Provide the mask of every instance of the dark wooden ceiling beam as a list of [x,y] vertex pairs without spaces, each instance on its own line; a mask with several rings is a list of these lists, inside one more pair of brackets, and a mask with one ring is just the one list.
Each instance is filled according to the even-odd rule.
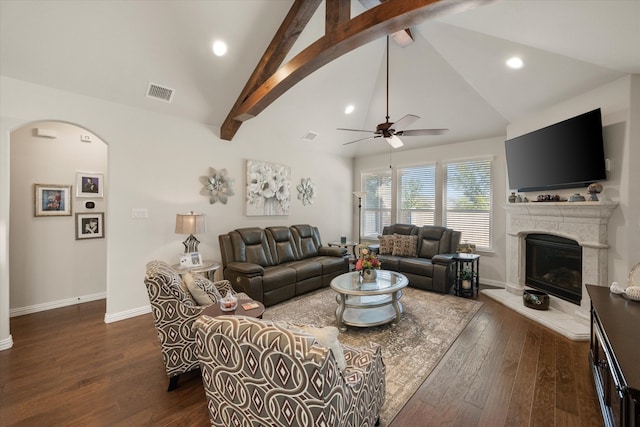
[[350,0],[326,0],[325,34],[332,34],[337,26],[349,21],[350,17]]
[[238,130],[242,122],[234,119],[235,113],[246,99],[248,95],[261,85],[277,71],[305,27],[323,0],[295,0],[286,16],[260,60],[221,127],[221,138],[230,141]]
[[[221,139],[231,140],[239,128],[240,123],[256,116],[285,92],[307,76],[333,60],[373,40],[418,24],[427,19],[468,9],[495,0],[389,0],[349,20],[335,26],[330,32],[309,46],[277,70],[257,87],[248,83],[249,90],[242,93],[221,128]],[[259,63],[254,74],[266,76]],[[260,62],[270,63],[263,57]],[[341,15],[332,9],[332,14]],[[342,3],[338,1],[338,7]]]

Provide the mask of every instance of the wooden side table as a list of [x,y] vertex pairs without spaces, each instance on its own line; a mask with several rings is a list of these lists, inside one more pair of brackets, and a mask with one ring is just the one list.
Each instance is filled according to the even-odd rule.
[[[222,315],[240,315],[252,317],[262,319],[262,316],[265,310],[264,306],[261,302],[253,300],[248,300],[240,299],[237,306],[236,310],[230,311],[224,311],[220,309],[220,303],[215,303],[208,306],[203,310],[202,315],[207,315],[211,317],[216,317]],[[258,306],[247,310],[243,308],[243,304],[247,304],[248,303],[254,303]]]
[[[480,255],[467,253],[457,253],[454,258],[456,263],[455,270],[456,268],[456,275],[454,288],[456,296],[473,297],[477,295],[479,288],[479,263]],[[462,272],[468,270],[471,272],[470,287],[467,289],[463,287]]]
[[206,278],[213,282],[215,273],[221,266],[219,262],[212,260],[206,260],[202,262],[202,266],[192,267],[188,267],[184,268],[179,265],[181,264],[175,264],[172,266],[178,274],[182,275],[188,272],[193,273],[199,273],[204,274]]

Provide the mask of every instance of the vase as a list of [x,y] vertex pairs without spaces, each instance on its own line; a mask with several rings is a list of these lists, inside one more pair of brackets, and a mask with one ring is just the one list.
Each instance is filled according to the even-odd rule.
[[370,282],[375,281],[377,276],[377,273],[375,269],[363,269],[362,271],[362,275],[363,281]]
[[463,280],[462,281],[462,288],[466,290],[470,289],[471,287],[471,280],[465,280],[467,279]]

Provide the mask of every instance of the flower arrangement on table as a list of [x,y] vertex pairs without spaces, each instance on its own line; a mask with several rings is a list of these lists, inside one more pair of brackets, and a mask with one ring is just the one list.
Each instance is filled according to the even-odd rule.
[[360,246],[360,255],[356,263],[355,267],[356,271],[376,269],[381,269],[381,263],[375,254],[365,247]]

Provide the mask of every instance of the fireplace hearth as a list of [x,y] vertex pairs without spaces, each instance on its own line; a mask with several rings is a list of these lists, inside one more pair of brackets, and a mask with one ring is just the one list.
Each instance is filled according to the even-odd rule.
[[582,297],[582,247],[574,240],[548,234],[530,234],[525,238],[526,244],[526,270],[525,285],[545,292],[575,304],[580,305]]

